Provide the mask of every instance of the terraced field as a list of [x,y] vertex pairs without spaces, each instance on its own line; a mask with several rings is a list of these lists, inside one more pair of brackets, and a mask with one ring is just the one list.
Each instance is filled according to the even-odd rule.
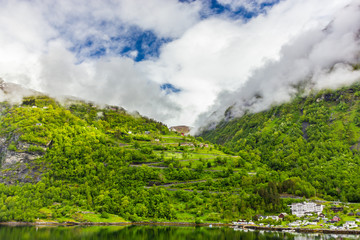
[[[151,141],[138,142],[134,144],[124,146],[129,149],[146,149],[150,155],[156,156],[154,158],[150,158],[145,161],[134,161],[128,166],[136,168],[152,168],[160,174],[166,172],[179,170],[180,171],[191,171],[196,173],[194,178],[188,178],[184,181],[177,179],[165,179],[162,181],[154,180],[149,182],[145,188],[162,187],[169,191],[176,191],[183,190],[191,192],[195,191],[200,192],[208,188],[206,186],[214,185],[215,182],[219,181],[220,185],[227,181],[228,176],[235,173],[245,174],[251,176],[256,174],[255,169],[252,168],[251,164],[247,164],[242,161],[240,157],[227,154],[220,150],[215,145],[203,143],[190,136],[181,136],[173,134],[159,138],[153,137]],[[210,193],[227,193],[230,191],[221,191],[216,187],[212,186]],[[231,194],[238,194],[237,191],[232,189]]]

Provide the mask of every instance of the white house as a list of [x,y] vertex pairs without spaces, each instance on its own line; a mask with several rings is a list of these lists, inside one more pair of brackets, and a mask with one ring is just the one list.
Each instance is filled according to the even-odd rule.
[[349,229],[358,227],[358,225],[356,225],[355,221],[348,221],[344,223],[343,226],[345,229]]
[[306,215],[310,213],[315,213],[319,215],[323,210],[324,206],[324,205],[314,203],[310,202],[306,202],[302,203],[294,203],[291,205],[290,205],[292,213],[292,214],[298,216],[296,217],[301,217]]
[[272,220],[278,221],[279,219],[279,217],[277,216],[267,216],[266,219],[274,219]]

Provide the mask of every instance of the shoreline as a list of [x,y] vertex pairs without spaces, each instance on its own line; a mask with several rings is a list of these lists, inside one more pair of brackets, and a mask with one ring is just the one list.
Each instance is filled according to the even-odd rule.
[[0,226],[7,226],[11,227],[24,226],[62,226],[66,227],[77,226],[124,226],[137,225],[170,226],[208,226],[210,225],[214,227],[239,227],[245,230],[248,229],[258,230],[273,231],[281,232],[286,231],[293,231],[297,233],[312,233],[335,234],[343,234],[360,235],[360,230],[334,230],[321,228],[317,229],[302,228],[284,227],[270,227],[250,225],[241,226],[237,226],[229,223],[202,223],[198,224],[190,222],[61,222],[63,223],[57,222],[0,222]]
[[294,231],[297,233],[314,233],[333,234],[343,234],[360,235],[360,230],[342,229],[344,230],[334,230],[322,228],[316,229],[303,228],[283,227],[272,227],[256,226],[252,226],[248,225],[241,228],[246,229],[263,230],[272,231],[276,231],[280,232],[287,231]]
[[216,226],[232,226],[232,224],[224,223],[202,223],[198,224],[190,222],[61,222],[63,223],[57,222],[0,222],[0,226],[55,226],[118,226],[141,225],[145,225],[168,226],[207,226],[211,225],[215,227]]

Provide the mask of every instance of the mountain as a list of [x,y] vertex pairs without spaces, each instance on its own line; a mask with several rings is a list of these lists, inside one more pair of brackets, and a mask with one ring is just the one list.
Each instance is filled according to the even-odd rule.
[[0,221],[57,222],[80,222],[168,221],[200,223],[205,222],[230,222],[241,218],[254,219],[259,215],[290,212],[288,204],[301,201],[305,198],[360,202],[359,192],[360,104],[360,83],[351,86],[336,90],[324,90],[312,93],[305,97],[297,96],[289,103],[273,107],[267,111],[253,114],[248,112],[240,118],[220,122],[215,129],[206,131],[200,137],[186,136],[172,132],[164,124],[137,114],[130,114],[121,107],[113,106],[100,107],[92,103],[74,99],[61,102],[42,94],[24,97],[18,104],[6,102],[0,103]]
[[[330,200],[337,200],[355,202],[360,202],[360,152],[360,83],[358,82],[350,86],[335,90],[312,91],[308,96],[297,96],[291,102],[276,106],[266,111],[255,113],[246,112],[243,116],[228,121],[224,120],[218,124],[214,129],[203,131],[200,136],[205,140],[225,146],[243,159],[254,164],[264,165],[274,176],[272,180],[279,186],[284,184],[287,178],[306,182],[303,193],[306,197],[315,196]],[[286,190],[289,193],[299,195],[301,190]],[[285,191],[279,187],[277,191]]]
[[[193,137],[171,132],[164,124],[137,114],[130,114],[120,107],[112,106],[101,108],[92,103],[72,99],[61,103],[50,97],[40,94],[25,97],[18,103],[0,102],[0,109],[0,221],[57,222],[112,222],[135,221],[184,221],[188,222],[201,221],[230,221],[240,216],[240,210],[236,210],[234,215],[230,210],[239,205],[239,194],[250,197],[245,191],[232,189],[228,186],[239,187],[231,181],[239,181],[242,177],[250,178],[251,164],[238,161],[239,157],[223,153],[224,148]],[[245,207],[251,201],[244,198],[241,206]],[[7,91],[10,95],[15,93]]]

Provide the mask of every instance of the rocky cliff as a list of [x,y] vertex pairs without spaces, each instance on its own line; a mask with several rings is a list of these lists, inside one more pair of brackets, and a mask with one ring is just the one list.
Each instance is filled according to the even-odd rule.
[[42,164],[35,160],[44,155],[46,148],[43,148],[44,151],[30,151],[32,145],[24,142],[18,141],[20,135],[14,135],[16,136],[8,137],[0,136],[0,183],[11,184],[18,182],[36,182],[40,181],[43,168]]

